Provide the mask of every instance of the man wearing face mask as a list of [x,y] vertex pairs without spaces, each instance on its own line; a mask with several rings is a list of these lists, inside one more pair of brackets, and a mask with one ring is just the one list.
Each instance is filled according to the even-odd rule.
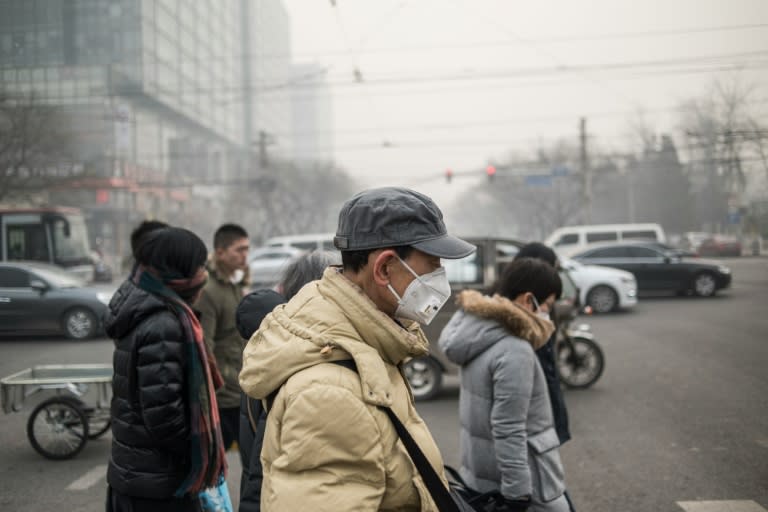
[[[440,258],[458,259],[473,253],[475,246],[447,234],[440,210],[428,197],[404,188],[381,188],[362,192],[346,202],[340,213],[335,245],[342,253],[342,267],[328,267],[321,279],[305,286],[296,296],[269,314],[246,346],[239,384],[248,395],[265,401],[269,411],[262,451],[263,475],[261,506],[263,511],[309,510],[322,511],[437,510],[424,483],[381,405],[393,409],[440,476],[444,462],[430,433],[414,407],[410,390],[400,368],[405,359],[426,355],[429,345],[418,323],[428,324],[451,294]],[[356,369],[330,363],[349,360]]]
[[225,449],[229,449],[234,441],[238,440],[239,428],[239,414],[241,395],[238,379],[239,372],[242,364],[242,353],[244,342],[236,329],[235,312],[247,286],[247,256],[249,248],[248,234],[241,226],[234,224],[224,224],[217,229],[214,235],[214,251],[207,263],[209,279],[196,306],[201,314],[200,321],[203,331],[205,342],[215,359],[225,384],[216,391],[223,438]]

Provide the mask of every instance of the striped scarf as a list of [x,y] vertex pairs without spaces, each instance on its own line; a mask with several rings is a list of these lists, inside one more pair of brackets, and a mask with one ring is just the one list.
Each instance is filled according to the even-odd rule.
[[198,493],[204,489],[217,486],[221,477],[226,475],[226,462],[215,390],[224,383],[215,361],[204,342],[202,327],[197,317],[183,298],[189,299],[199,291],[207,280],[207,272],[202,268],[192,278],[181,278],[177,275],[162,275],[154,269],[138,266],[133,276],[133,282],[140,288],[162,299],[171,309],[179,319],[185,335],[187,356],[187,384],[191,432],[191,471],[176,492],[177,497]]

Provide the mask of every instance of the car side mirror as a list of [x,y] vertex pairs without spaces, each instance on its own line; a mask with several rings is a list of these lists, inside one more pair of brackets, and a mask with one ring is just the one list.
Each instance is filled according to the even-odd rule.
[[38,279],[34,279],[30,281],[30,287],[34,290],[40,293],[43,293],[47,291],[49,287],[46,283],[41,280]]

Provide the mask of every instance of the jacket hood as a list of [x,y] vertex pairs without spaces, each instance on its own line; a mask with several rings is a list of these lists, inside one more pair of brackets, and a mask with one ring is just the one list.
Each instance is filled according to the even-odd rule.
[[459,365],[465,364],[490,347],[510,335],[528,342],[536,350],[545,344],[554,331],[554,323],[542,319],[508,299],[499,295],[487,296],[475,290],[466,290],[458,293],[457,300],[460,309],[441,335],[439,343],[448,358]]
[[113,295],[104,318],[104,324],[106,332],[112,339],[119,339],[124,337],[142,320],[160,311],[168,310],[168,306],[159,298],[146,291],[139,288],[129,280],[125,280]]
[[397,365],[407,358],[425,355],[428,351],[428,342],[417,322],[399,323],[378,309],[362,290],[342,275],[337,267],[328,267],[321,280],[309,283],[286,304],[277,306],[263,321],[260,328],[251,338],[245,350],[240,382],[242,389],[250,396],[263,399],[279,388],[293,374],[315,365],[350,358],[354,360],[363,386],[364,401],[376,405],[391,405],[391,383],[385,364]]

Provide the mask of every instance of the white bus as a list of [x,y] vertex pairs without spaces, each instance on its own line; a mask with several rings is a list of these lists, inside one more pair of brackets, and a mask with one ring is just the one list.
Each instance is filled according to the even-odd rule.
[[91,256],[87,228],[82,212],[78,209],[61,207],[37,208],[0,208],[0,261],[20,260],[41,262],[59,266],[87,281],[94,280],[94,264]]

